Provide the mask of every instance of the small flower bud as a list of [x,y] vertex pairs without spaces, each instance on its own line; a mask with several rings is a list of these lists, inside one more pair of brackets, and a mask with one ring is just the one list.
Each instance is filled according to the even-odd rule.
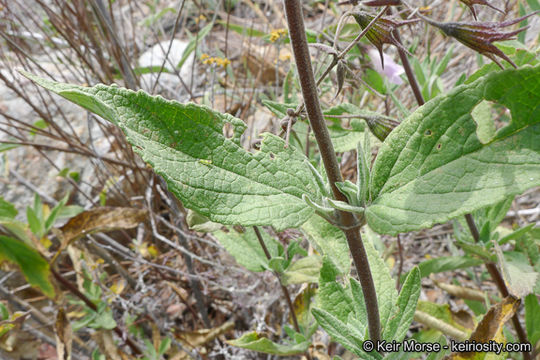
[[438,28],[446,35],[454,38],[466,46],[489,58],[496,63],[499,67],[504,68],[495,56],[498,56],[510,63],[513,67],[517,68],[514,62],[510,59],[499,49],[492,42],[499,41],[510,40],[515,39],[515,36],[529,27],[524,27],[514,31],[506,32],[501,31],[502,28],[518,23],[531,16],[537,13],[538,11],[513,20],[502,22],[454,22],[442,23],[434,21],[419,14],[416,14],[429,24]]
[[[416,19],[409,21],[404,21],[398,22],[384,17],[382,17],[376,21],[367,32],[365,36],[379,51],[381,59],[382,67],[384,68],[383,52],[382,48],[384,44],[392,44],[403,50],[408,54],[410,54],[393,35],[393,32],[399,27],[417,21]],[[355,19],[362,29],[365,29],[375,17],[364,11],[359,11],[352,14]]]
[[399,125],[399,122],[389,117],[384,116],[380,115],[375,115],[371,116],[362,116],[366,121],[369,128],[373,135],[377,137],[380,141],[384,141],[393,129]]
[[337,77],[337,82],[338,88],[336,93],[334,97],[334,100],[338,96],[342,89],[344,83],[346,70],[347,72],[346,66],[343,62],[343,60],[340,60],[337,65],[336,73]]

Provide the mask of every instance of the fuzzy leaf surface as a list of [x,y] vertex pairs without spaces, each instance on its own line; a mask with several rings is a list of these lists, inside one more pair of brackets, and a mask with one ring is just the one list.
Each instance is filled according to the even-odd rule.
[[421,283],[420,270],[416,266],[409,273],[401,290],[398,297],[393,316],[389,320],[389,322],[383,334],[383,338],[389,341],[395,340],[396,342],[402,342],[412,322],[421,290]]
[[[501,201],[507,197],[518,194],[529,188],[540,185],[540,73],[540,66],[493,72],[470,84],[459,86],[446,95],[437,97],[418,109],[390,134],[381,148],[373,168],[371,186],[372,204],[366,210],[367,223],[379,233],[395,234],[429,227],[433,225]],[[477,136],[477,126],[470,112],[483,100],[499,103],[510,110],[513,118],[508,125],[498,130],[488,143],[483,144]]]
[[279,231],[300,225],[312,215],[314,211],[301,199],[304,193],[317,194],[316,188],[304,155],[293,147],[285,148],[283,139],[266,133],[259,152],[253,153],[246,151],[239,143],[246,126],[242,121],[228,114],[222,114],[207,107],[190,103],[186,104],[166,100],[158,96],[152,96],[142,91],[135,92],[115,86],[97,85],[91,88],[54,82],[24,73],[31,80],[119,126],[136,152],[165,179],[171,191],[183,202],[184,206],[207,216],[210,220],[224,224],[261,225],[272,225]]

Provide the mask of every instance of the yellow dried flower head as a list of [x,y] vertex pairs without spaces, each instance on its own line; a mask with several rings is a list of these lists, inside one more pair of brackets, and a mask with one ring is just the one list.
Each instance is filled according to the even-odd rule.
[[283,28],[279,28],[281,29],[276,29],[270,32],[270,42],[274,43],[275,42],[283,37],[285,37],[287,34],[287,30]]
[[224,68],[225,68],[231,63],[229,59],[220,57],[210,57],[208,54],[204,53],[201,56],[201,61],[206,65],[211,65],[215,64]]

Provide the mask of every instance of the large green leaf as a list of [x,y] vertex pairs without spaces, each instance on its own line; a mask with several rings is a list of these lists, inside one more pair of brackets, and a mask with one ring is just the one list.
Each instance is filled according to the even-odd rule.
[[321,257],[317,255],[312,255],[310,256],[303,257],[295,261],[286,269],[282,275],[282,279],[283,285],[299,284],[306,283],[316,283],[319,277],[319,274],[322,263]]
[[[372,171],[371,191],[373,202],[366,210],[367,223],[378,232],[392,234],[425,228],[500,201],[509,196],[518,194],[531,187],[540,186],[540,66],[494,72],[470,84],[459,86],[446,95],[437,97],[417,110],[389,135],[380,150]],[[496,132],[493,138],[482,144],[477,135],[477,126],[471,115],[472,110],[483,100],[496,102],[507,107],[512,115],[512,122]]]
[[390,274],[390,270],[381,257],[379,253],[370,242],[364,240],[364,245],[367,255],[376,291],[381,325],[381,331],[384,333],[388,327],[391,317],[394,313],[393,309],[396,303],[398,297],[398,293],[395,287],[395,283]]
[[[476,266],[483,264],[482,260],[464,255],[466,256],[451,256],[434,258],[423,261],[418,265],[420,272],[421,278],[428,277],[430,274],[437,273]],[[400,280],[402,281],[406,278],[407,274],[403,274]]]
[[[320,275],[317,308],[311,311],[319,324],[337,341],[351,351],[365,359],[377,358],[379,354],[373,353],[369,355],[363,351],[361,346],[362,342],[367,339],[367,312],[360,284],[351,277],[348,286],[344,287],[336,278],[339,274],[339,270],[336,266],[328,257],[324,257]],[[410,299],[406,299],[405,292],[400,301],[388,268],[377,251],[369,241],[363,241],[366,251],[376,291],[382,331],[391,337],[404,335],[403,327],[406,322],[407,329],[414,313],[417,297],[419,293],[419,271],[415,269],[407,287],[406,293],[410,295]],[[412,285],[413,279],[418,283],[418,289]]]
[[301,228],[308,236],[308,238],[313,247],[322,255],[326,255],[339,270],[340,274],[349,274],[351,263],[348,246],[344,235],[342,231],[329,223],[318,215],[313,215],[308,221],[303,224]]
[[[303,154],[291,146],[286,149],[281,138],[268,134],[264,136],[260,151],[252,154],[240,146],[240,138],[246,126],[242,121],[228,114],[222,114],[204,106],[168,101],[159,96],[153,97],[141,91],[135,92],[114,86],[97,85],[89,88],[54,82],[23,73],[40,85],[118,125],[124,133],[136,152],[165,179],[170,189],[186,206],[206,216],[213,221],[224,224],[261,225],[273,225],[278,231],[291,227],[299,226],[313,214],[313,210],[301,199],[303,193],[316,194],[316,186]],[[232,130],[233,134],[230,138],[223,134]]]
[[363,339],[361,338],[354,332],[355,328],[349,325],[344,323],[328,312],[320,309],[313,309],[312,312],[317,321],[328,333],[331,337],[342,345],[347,349],[355,354],[364,360],[379,360],[383,358],[382,355],[374,351],[370,353],[365,352],[362,348]]
[[54,297],[55,293],[53,286],[49,279],[49,264],[38,252],[23,242],[9,237],[0,235],[0,264],[4,259],[19,266],[22,272],[29,283],[30,284],[37,287],[46,295],[50,297]]
[[[264,271],[268,269],[268,260],[253,228],[247,228],[242,233],[230,228],[228,232],[218,231],[213,234],[225,248],[236,260],[239,264],[251,271],[258,272]],[[260,233],[269,252],[272,257],[278,256],[278,250],[279,242],[276,240],[265,231],[261,229]]]

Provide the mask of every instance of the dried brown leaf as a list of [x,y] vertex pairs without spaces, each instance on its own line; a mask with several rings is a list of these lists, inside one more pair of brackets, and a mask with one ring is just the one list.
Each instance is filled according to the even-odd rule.
[[55,330],[56,344],[57,356],[59,360],[71,360],[73,334],[69,319],[67,317],[63,308],[60,308],[58,311],[55,324]]
[[139,223],[145,220],[147,216],[147,211],[140,209],[121,207],[99,207],[81,213],[69,220],[61,229],[65,242],[68,243],[79,237],[96,232],[100,232],[111,231],[121,229],[128,229],[136,227]]
[[188,331],[176,332],[175,334],[178,340],[185,346],[190,349],[194,349],[195,348],[203,345],[214,339],[218,336],[230,330],[234,327],[234,322],[227,322],[221,325],[221,326],[209,329],[204,329],[193,331]]
[[[499,303],[492,306],[484,316],[470,337],[469,342],[482,343],[489,343],[490,341],[503,342],[504,340],[502,333],[504,324],[514,315],[518,308],[521,300],[512,296],[508,296]],[[461,353],[453,353],[443,359],[447,360],[458,360],[475,359],[477,354],[476,352]]]

